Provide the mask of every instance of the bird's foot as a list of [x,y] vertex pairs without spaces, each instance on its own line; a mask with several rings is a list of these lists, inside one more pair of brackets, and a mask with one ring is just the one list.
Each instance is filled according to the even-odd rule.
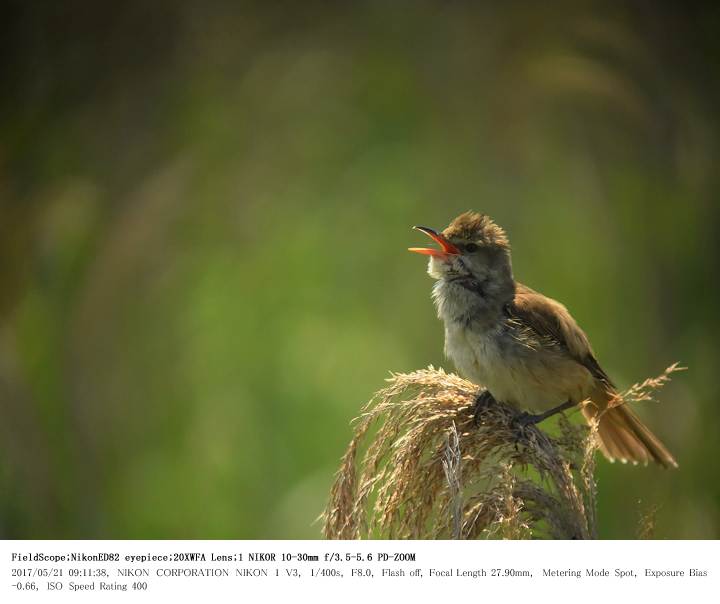
[[524,430],[528,426],[537,424],[547,417],[543,414],[533,414],[523,411],[514,416],[511,421],[511,425],[517,430]]
[[510,424],[514,437],[515,449],[518,450],[519,444],[527,441],[527,436],[526,431],[529,426],[534,425],[542,420],[537,416],[524,411],[518,413],[511,419]]
[[549,410],[539,414],[531,414],[527,412],[521,412],[513,418],[512,423],[520,425],[524,427],[537,424],[548,418],[558,414],[577,405],[573,401],[568,401]]
[[571,401],[568,401],[543,413],[537,414],[533,414],[526,412],[520,412],[511,419],[511,424],[516,436],[516,442],[525,437],[525,431],[528,426],[536,425],[546,419],[573,407],[577,404]]
[[490,406],[496,402],[492,394],[486,389],[484,389],[477,394],[473,412],[473,420],[475,426],[479,425],[481,417],[485,410]]

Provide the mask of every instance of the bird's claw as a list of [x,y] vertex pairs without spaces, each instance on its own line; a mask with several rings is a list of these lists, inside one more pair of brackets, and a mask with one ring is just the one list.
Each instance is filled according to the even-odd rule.
[[524,430],[527,426],[536,424],[541,416],[538,416],[524,411],[517,414],[511,421],[512,425],[517,428]]
[[513,431],[516,451],[521,441],[527,441],[526,429],[530,426],[535,425],[539,420],[539,416],[523,411],[515,415],[511,420],[510,424]]
[[475,426],[479,426],[482,415],[487,408],[495,402],[495,400],[491,393],[486,388],[477,395],[473,412],[473,421]]

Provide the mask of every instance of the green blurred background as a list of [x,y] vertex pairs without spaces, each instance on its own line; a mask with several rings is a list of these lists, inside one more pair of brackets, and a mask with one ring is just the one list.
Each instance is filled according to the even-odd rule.
[[564,302],[589,334],[601,363],[622,387],[659,372],[676,359],[690,367],[640,412],[677,455],[679,472],[599,463],[601,536],[634,537],[641,515],[657,505],[656,537],[713,538],[720,536],[718,293],[720,157],[720,10],[663,2],[305,2],[27,2],[7,1],[0,29],[0,536],[7,538],[311,538],[350,431],[349,421],[390,372],[447,364],[442,355],[442,328],[434,314],[424,260],[404,250],[424,240],[409,227],[417,223],[443,227],[458,212],[471,208],[491,214],[511,235],[516,278]]

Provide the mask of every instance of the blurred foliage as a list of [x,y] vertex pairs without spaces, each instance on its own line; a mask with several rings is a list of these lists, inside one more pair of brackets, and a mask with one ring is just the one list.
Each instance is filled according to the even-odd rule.
[[639,410],[681,462],[679,472],[598,463],[600,536],[632,538],[644,513],[657,507],[655,537],[720,538],[718,292],[720,157],[720,9],[661,2],[360,2],[352,4],[176,1],[105,3],[6,2],[0,42],[0,534],[4,538],[303,538],[320,536],[314,520],[323,508],[338,462],[351,433],[349,421],[390,372],[443,364],[441,326],[434,315],[423,261],[403,250],[418,241],[411,224],[443,225],[469,207],[492,215],[510,234],[517,278],[564,302],[587,332],[603,365],[621,387],[656,373],[677,359],[691,367],[661,394],[662,402]]

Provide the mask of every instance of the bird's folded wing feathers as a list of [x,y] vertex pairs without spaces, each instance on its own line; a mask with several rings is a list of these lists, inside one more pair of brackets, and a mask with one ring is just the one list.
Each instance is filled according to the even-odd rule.
[[603,383],[610,389],[615,389],[610,379],[600,366],[595,358],[587,337],[574,319],[562,304],[537,292],[526,286],[518,283],[516,287],[516,293],[513,301],[508,307],[508,313],[511,320],[520,323],[523,328],[531,330],[541,342],[549,340],[554,344],[566,351],[569,356],[582,365],[597,379]]

